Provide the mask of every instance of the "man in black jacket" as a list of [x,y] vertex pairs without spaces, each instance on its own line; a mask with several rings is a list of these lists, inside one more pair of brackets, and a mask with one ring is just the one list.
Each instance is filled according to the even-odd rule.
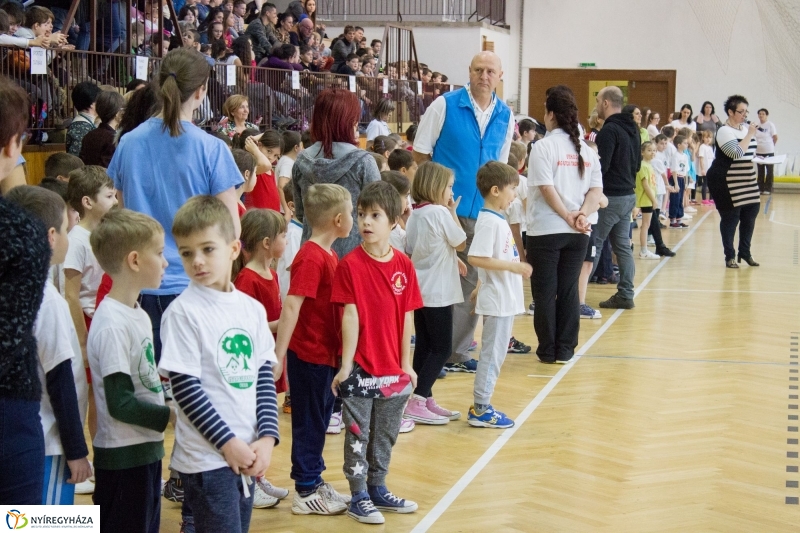
[[274,45],[279,42],[274,30],[277,22],[277,9],[275,5],[271,3],[264,3],[261,9],[260,17],[249,23],[244,35],[250,36],[252,42],[256,63],[260,62],[262,58],[269,57]]
[[[604,242],[608,236],[616,254],[619,268],[620,279],[617,293],[607,300],[599,303],[601,308],[630,309],[634,307],[634,281],[635,266],[630,244],[630,217],[635,205],[635,180],[641,164],[641,140],[639,130],[631,115],[621,113],[623,102],[623,93],[617,86],[610,86],[601,90],[596,97],[598,117],[605,120],[603,127],[597,135],[596,142],[600,158],[603,181],[603,191],[608,200],[608,207],[599,210],[599,220],[592,234],[597,250],[601,250]],[[594,269],[598,266],[599,254],[595,254]]]

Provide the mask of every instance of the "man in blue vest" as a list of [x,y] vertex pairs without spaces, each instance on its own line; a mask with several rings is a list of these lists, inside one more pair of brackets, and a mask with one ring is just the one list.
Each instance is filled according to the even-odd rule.
[[467,235],[466,249],[457,255],[467,267],[467,275],[460,278],[465,303],[454,305],[452,355],[445,368],[450,371],[475,373],[478,363],[468,354],[479,316],[473,314],[470,296],[477,284],[477,271],[467,260],[478,212],[483,206],[483,200],[477,188],[476,177],[478,169],[488,161],[507,162],[515,126],[514,116],[509,107],[496,96],[495,90],[503,74],[500,58],[492,52],[481,52],[472,59],[469,69],[469,84],[464,88],[447,93],[433,101],[421,119],[414,142],[414,157],[418,164],[430,160],[450,168],[454,173],[453,197],[461,199],[456,211],[462,226]]

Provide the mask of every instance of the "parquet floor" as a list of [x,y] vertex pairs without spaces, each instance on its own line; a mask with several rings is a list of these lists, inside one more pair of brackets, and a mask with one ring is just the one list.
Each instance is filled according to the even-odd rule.
[[[508,355],[492,403],[517,421],[516,429],[504,431],[469,428],[463,419],[440,427],[418,426],[412,433],[400,436],[393,457],[388,486],[396,493],[419,502],[420,510],[412,515],[387,515],[385,526],[363,526],[345,517],[297,517],[291,514],[291,497],[272,510],[254,510],[251,532],[423,531],[626,532],[796,532],[800,521],[799,488],[797,429],[798,340],[800,329],[800,267],[798,263],[798,235],[800,231],[800,195],[773,195],[770,214],[758,218],[752,252],[762,267],[725,270],[716,213],[700,208],[688,231],[665,230],[667,243],[673,248],[682,240],[677,257],[665,262],[636,260],[636,309],[623,312],[604,312],[603,320],[582,320],[578,360],[562,368],[540,364],[533,355]],[[434,386],[439,403],[465,412],[471,402],[472,375],[452,374]],[[281,415],[282,442],[275,452],[268,477],[274,484],[292,488],[289,476],[290,429],[288,415]],[[331,436],[326,444],[327,480],[343,491],[348,489],[341,470],[343,437]],[[162,499],[162,531],[178,533],[179,506]],[[529,344],[536,345],[531,318],[519,316],[513,334]],[[613,292],[614,287],[590,285],[588,301],[593,306]],[[168,449],[174,435],[167,433]]]

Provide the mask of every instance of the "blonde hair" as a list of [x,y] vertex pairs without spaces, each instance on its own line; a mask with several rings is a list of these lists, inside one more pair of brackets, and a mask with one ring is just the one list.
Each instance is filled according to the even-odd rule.
[[273,210],[256,208],[247,210],[241,219],[241,233],[240,240],[245,253],[241,254],[233,264],[232,279],[235,279],[238,274],[245,266],[247,261],[255,252],[264,239],[269,239],[271,245],[280,233],[284,233],[287,227],[285,218],[279,213]]
[[130,252],[140,250],[150,246],[155,235],[165,233],[159,222],[147,215],[127,209],[116,209],[108,212],[101,220],[97,228],[91,233],[90,242],[94,254],[98,262],[104,271],[111,275],[118,273],[121,269],[124,261]]
[[419,165],[412,184],[411,195],[416,203],[428,202],[433,203],[438,203],[441,199],[445,190],[453,176],[453,172],[448,168],[440,164],[431,161],[427,161]]
[[588,124],[590,129],[595,129],[598,127],[599,123],[599,116],[596,108],[594,109],[593,109],[588,119]]
[[[525,144],[517,141],[511,143],[510,149],[510,153],[517,157],[516,158],[518,162],[526,160],[527,154],[527,148]],[[513,168],[518,168],[518,165]]]
[[232,121],[234,120],[233,114],[244,102],[249,102],[249,98],[247,96],[236,94],[229,97],[224,103],[222,109],[222,114]]
[[187,237],[193,234],[211,227],[218,226],[221,235],[226,242],[231,242],[235,240],[235,231],[232,216],[230,212],[223,202],[214,196],[199,195],[190,198],[177,212],[173,220],[172,233],[174,237]]
[[708,130],[704,130],[703,132],[702,130],[702,138],[703,142],[704,142],[706,138],[711,138],[713,141],[714,135],[714,133]]
[[333,217],[340,212],[341,207],[345,204],[349,207],[346,213],[348,214],[352,213],[352,199],[350,194],[344,187],[334,184],[316,184],[309,187],[303,197],[303,201],[306,221],[313,228],[321,226],[326,223]]

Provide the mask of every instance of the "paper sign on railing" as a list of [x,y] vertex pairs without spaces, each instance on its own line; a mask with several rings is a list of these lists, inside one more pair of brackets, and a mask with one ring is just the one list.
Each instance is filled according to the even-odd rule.
[[418,95],[422,95],[423,93],[423,86],[422,81],[417,81],[417,89]]
[[47,74],[46,51],[44,48],[32,47],[30,48],[31,56],[31,74]]
[[349,76],[349,85],[350,91],[355,93],[357,91],[356,84],[356,77],[354,76]]
[[227,86],[231,86],[236,85],[236,65],[227,65],[226,74]]
[[135,61],[135,70],[136,78],[142,80],[147,81],[148,77],[148,57],[142,56],[136,56]]
[[293,90],[298,90],[301,88],[300,84],[300,80],[299,71],[292,71],[291,81]]
[[454,87],[451,83],[449,86],[449,90],[451,93],[454,89]]
[[385,94],[388,94],[389,92],[389,82],[388,78],[385,78],[381,81],[383,81],[383,91],[381,91]]

